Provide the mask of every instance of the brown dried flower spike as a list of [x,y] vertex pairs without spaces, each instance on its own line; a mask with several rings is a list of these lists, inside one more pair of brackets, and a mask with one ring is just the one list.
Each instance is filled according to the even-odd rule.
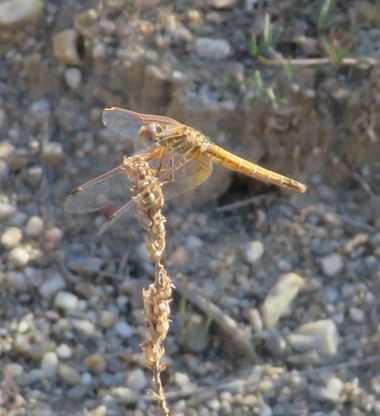
[[165,247],[165,237],[166,233],[164,224],[166,219],[161,212],[164,202],[160,181],[154,176],[155,172],[142,157],[135,156],[123,159],[130,178],[134,183],[130,188],[137,207],[139,221],[142,226],[149,234],[145,239],[146,250],[155,267],[155,280],[147,290],[143,289],[143,294],[146,330],[145,341],[142,346],[144,354],[145,365],[152,371],[153,381],[155,388],[155,396],[159,402],[162,415],[169,415],[169,411],[164,394],[160,375],[167,365],[162,361],[165,351],[163,344],[169,328],[170,303],[172,299],[172,290],[174,286],[160,260]]

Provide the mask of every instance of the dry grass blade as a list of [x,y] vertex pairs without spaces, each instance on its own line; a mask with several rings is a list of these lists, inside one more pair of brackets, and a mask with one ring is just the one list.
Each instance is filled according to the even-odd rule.
[[210,314],[214,322],[215,322],[225,335],[227,340],[230,340],[237,352],[245,356],[253,361],[256,359],[256,354],[249,341],[239,328],[237,322],[229,316],[224,313],[220,308],[202,296],[196,289],[193,284],[188,284],[183,277],[175,280],[175,284],[176,290],[188,299],[194,305],[207,315]]
[[145,238],[146,249],[151,260],[155,266],[155,280],[143,293],[146,332],[145,341],[142,345],[145,365],[151,370],[155,391],[152,396],[159,401],[161,415],[169,415],[169,410],[166,401],[161,380],[161,373],[166,367],[163,358],[165,351],[163,344],[169,328],[170,303],[172,299],[172,292],[173,284],[161,262],[161,257],[165,247],[165,217],[160,213],[164,203],[164,199],[159,179],[155,177],[154,172],[143,158],[137,156],[125,159],[124,163],[128,169],[130,178],[134,183],[131,188],[137,208],[139,221],[148,234]]

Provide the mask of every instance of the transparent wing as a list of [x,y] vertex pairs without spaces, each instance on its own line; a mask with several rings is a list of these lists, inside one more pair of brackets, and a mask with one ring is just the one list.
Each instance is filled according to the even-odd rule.
[[193,155],[191,159],[184,164],[180,169],[174,169],[172,175],[172,180],[165,184],[163,188],[166,201],[169,200],[177,196],[187,192],[195,188],[208,179],[212,172],[213,168],[211,160],[206,155]]
[[[94,211],[107,207],[112,207],[113,213],[100,228],[98,234],[100,234],[107,230],[109,226],[120,218],[135,205],[130,189],[131,182],[127,174],[127,168],[123,165],[120,166],[88,182],[74,190],[65,201],[64,207],[65,211],[75,213],[82,213]],[[209,177],[212,171],[212,163],[209,158],[204,155],[200,154],[198,150],[189,146],[188,148],[181,147],[181,152],[178,152],[169,150],[163,154],[159,161],[154,161],[160,165],[156,168],[159,175],[159,181],[164,184],[163,189],[165,199],[168,200],[178,195],[185,193],[199,185]]]
[[161,116],[144,114],[138,113],[130,110],[114,107],[103,109],[102,118],[104,125],[114,132],[126,138],[131,140],[138,145],[137,139],[139,129],[143,126],[152,123],[158,123],[164,128],[170,126],[177,126],[182,124],[171,118]]
[[71,193],[67,198],[64,204],[64,208],[66,212],[75,213],[83,213],[95,211],[107,207],[111,206],[117,209],[125,203],[125,201],[131,198],[131,193],[129,189],[131,183],[127,175],[125,165],[121,165],[116,168],[99,176],[80,186]]

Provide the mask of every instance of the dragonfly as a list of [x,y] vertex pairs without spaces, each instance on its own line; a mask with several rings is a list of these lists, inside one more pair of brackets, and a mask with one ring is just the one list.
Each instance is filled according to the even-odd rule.
[[99,235],[125,214],[135,204],[131,188],[132,182],[128,174],[129,158],[137,157],[141,158],[149,163],[162,188],[165,200],[169,200],[180,194],[190,191],[208,179],[212,172],[214,163],[257,180],[291,190],[305,192],[307,188],[304,184],[244,159],[213,143],[208,137],[197,130],[168,117],[138,113],[131,110],[115,107],[103,109],[102,120],[107,128],[125,138],[132,140],[137,150],[132,156],[124,156],[123,163],[115,168],[78,187],[67,198],[64,205],[65,212],[76,213],[84,213],[100,210],[112,206],[114,211],[105,221],[98,231]]

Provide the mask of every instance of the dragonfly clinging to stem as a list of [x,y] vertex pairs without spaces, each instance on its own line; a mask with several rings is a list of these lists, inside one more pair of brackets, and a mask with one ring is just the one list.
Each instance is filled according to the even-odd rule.
[[299,182],[275,172],[271,171],[238,156],[211,142],[209,138],[198,131],[171,118],[155,115],[141,114],[130,110],[114,107],[103,110],[103,123],[112,131],[126,138],[131,139],[139,150],[134,155],[129,157],[125,156],[121,165],[80,186],[69,195],[65,202],[65,208],[66,212],[82,213],[95,211],[111,205],[117,209],[106,221],[100,229],[99,233],[104,231],[133,205],[132,193],[130,188],[132,183],[128,174],[128,168],[131,158],[138,157],[148,161],[163,187],[165,199],[170,199],[177,195],[189,191],[202,183],[210,176],[214,163],[221,165],[229,169],[261,181],[299,192],[306,192],[306,186]]

